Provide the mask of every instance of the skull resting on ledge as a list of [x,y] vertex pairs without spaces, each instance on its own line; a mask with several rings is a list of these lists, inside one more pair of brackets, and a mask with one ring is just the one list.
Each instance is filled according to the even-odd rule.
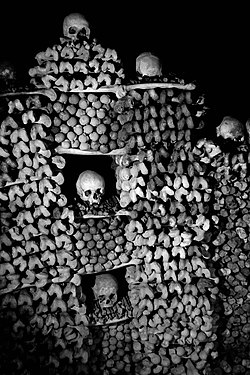
[[161,76],[162,74],[162,68],[160,59],[156,56],[152,54],[149,52],[145,52],[141,54],[136,58],[136,71],[143,76],[153,77],[154,76]]
[[243,139],[244,139],[244,127],[242,123],[238,120],[234,118],[229,116],[225,116],[219,126],[217,126],[216,131],[217,136],[221,136],[225,139],[230,139],[235,141],[239,141]]
[[0,64],[0,88],[7,89],[9,88],[16,83],[17,75],[16,69],[13,63],[12,62],[5,60],[7,61],[1,61]]
[[117,292],[118,294],[118,284],[117,280],[113,275],[109,273],[104,273],[106,274],[101,274],[96,276],[95,280],[95,284],[93,288],[94,295],[96,300],[99,302],[101,309],[105,308],[109,308],[114,306],[118,299]]
[[88,22],[82,14],[78,13],[72,13],[70,14],[64,18],[63,25],[63,35],[73,41],[77,39],[78,38],[78,34],[84,29],[87,36],[88,38],[90,34],[89,24]]
[[105,182],[103,177],[94,171],[90,170],[84,170],[79,176],[76,183],[76,187],[77,193],[81,200],[90,205],[90,206],[95,205],[99,205],[103,196],[105,192]]

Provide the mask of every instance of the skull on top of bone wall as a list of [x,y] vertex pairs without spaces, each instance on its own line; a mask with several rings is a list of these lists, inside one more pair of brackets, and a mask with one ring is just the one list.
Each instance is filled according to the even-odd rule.
[[109,273],[105,273],[103,274],[96,275],[95,279],[95,283],[93,289],[94,296],[96,301],[98,301],[99,305],[100,305],[101,309],[113,307],[117,301],[118,299],[118,283],[116,277]]
[[222,121],[216,129],[216,132],[217,136],[220,136],[225,139],[230,139],[234,141],[239,141],[244,140],[244,125],[237,119],[229,116],[225,116]]
[[7,60],[4,60],[0,62],[0,90],[4,90],[3,91],[10,89],[15,85],[17,77],[17,74],[16,69],[13,63]]
[[161,76],[162,74],[162,67],[160,59],[156,56],[149,52],[145,52],[141,54],[136,58],[136,72],[143,76],[153,77],[156,76]]
[[79,33],[84,29],[85,29],[86,36],[89,37],[90,33],[89,23],[84,16],[80,13],[71,13],[65,17],[63,23],[63,33],[64,37],[69,38],[71,41],[75,41],[78,37]]
[[76,189],[77,193],[81,200],[87,203],[91,206],[100,204],[102,198],[105,192],[105,181],[103,177],[101,175],[94,171],[90,170],[84,170],[78,177],[76,184]]

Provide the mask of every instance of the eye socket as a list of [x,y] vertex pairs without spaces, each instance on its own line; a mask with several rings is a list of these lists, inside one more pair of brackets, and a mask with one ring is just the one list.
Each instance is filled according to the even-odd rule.
[[90,196],[91,194],[91,190],[86,190],[84,193],[86,197]]
[[98,199],[100,196],[101,194],[102,196],[101,189],[97,189],[94,194],[94,196],[93,194],[94,199]]
[[70,35],[71,34],[73,34],[71,35],[76,34],[77,30],[76,28],[71,26],[68,31]]
[[105,299],[105,296],[103,295],[99,295],[98,299],[100,300],[98,301],[102,303]]

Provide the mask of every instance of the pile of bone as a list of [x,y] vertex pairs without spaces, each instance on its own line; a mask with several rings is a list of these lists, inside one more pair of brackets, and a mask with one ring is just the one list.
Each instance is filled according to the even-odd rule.
[[[143,90],[137,88],[129,90],[127,96],[117,101],[116,110],[120,115],[118,118],[123,128],[118,132],[118,138],[120,142],[125,142],[128,148],[135,152],[145,148],[151,148],[160,143],[168,144],[179,141],[182,142],[190,142],[190,129],[196,129],[203,126],[203,122],[202,118],[205,113],[204,100],[203,96],[198,94],[197,89],[193,93],[194,85],[181,91],[178,87],[168,88],[148,88],[140,82],[139,78],[142,73],[141,67],[150,61],[150,66],[145,65],[143,72],[143,83],[147,77],[152,78],[153,74],[157,79],[161,74],[158,64],[150,53],[139,55],[137,61],[140,65],[136,64],[138,80],[143,88]],[[133,104],[129,106],[129,101]]]
[[[157,199],[166,201],[168,195],[175,195],[176,199],[181,202],[181,195],[188,195],[188,191],[191,178],[193,187],[191,195],[187,196],[187,200],[192,200],[194,195],[201,202],[201,198],[198,192],[200,188],[207,189],[207,184],[202,177],[202,168],[198,161],[194,161],[191,149],[192,149],[192,131],[195,131],[193,119],[188,109],[189,117],[182,116],[181,106],[177,103],[177,108],[171,108],[172,116],[164,115],[172,120],[163,119],[164,127],[162,135],[159,124],[159,112],[156,112],[156,119],[152,119],[148,121],[142,121],[148,127],[139,126],[139,121],[131,121],[124,125],[123,129],[118,135],[120,138],[122,133],[126,134],[127,146],[130,150],[134,150],[138,157],[123,155],[116,156],[116,162],[118,165],[116,172],[117,182],[116,187],[120,194],[120,206],[127,209],[130,208],[135,212],[146,208],[149,212],[153,209],[153,202]],[[176,123],[176,117],[181,117],[182,126],[180,128]],[[188,117],[193,124],[189,127],[186,121]],[[144,142],[142,137],[149,137],[149,141]],[[184,175],[184,170],[188,170],[188,176]],[[153,123],[154,130],[148,126]],[[138,126],[137,131],[133,127],[134,125]],[[144,109],[143,117],[147,111]],[[175,179],[175,173],[179,175]],[[154,210],[162,210],[155,207]],[[149,93],[145,90],[144,95]],[[185,108],[189,107],[184,103]],[[165,102],[164,107],[168,107]],[[166,214],[162,212],[162,217]],[[136,113],[136,104],[134,110]],[[140,206],[145,204],[144,208]],[[177,96],[181,96],[182,92]]]
[[[86,309],[79,307],[79,298],[77,298],[76,287],[68,282],[60,285],[51,285],[38,288],[34,287],[19,291],[13,292],[1,297],[1,301],[0,318],[3,329],[1,336],[0,342],[2,358],[0,366],[2,374],[8,374],[11,368],[12,373],[20,374],[26,371],[34,372],[38,367],[46,373],[64,374],[72,373],[72,370],[86,374],[89,373],[87,365],[89,354],[89,347],[87,341],[91,336],[86,324]],[[6,345],[9,347],[6,352]]]
[[134,373],[134,369],[131,352],[132,350],[132,344],[131,331],[128,323],[118,323],[120,324],[103,327],[101,331],[98,327],[90,329],[91,331],[92,338],[88,340],[90,351],[89,359],[88,363],[89,373],[100,375],[107,374],[120,374],[118,373],[130,374]]
[[106,153],[119,148],[124,147],[124,143],[118,139],[118,134],[121,128],[121,124],[119,120],[119,114],[115,111],[117,99],[109,94],[105,93],[60,93],[53,104],[53,108],[51,132],[54,136],[56,144],[64,149],[74,148],[84,151],[98,151],[102,153]]
[[[192,247],[191,245],[185,259],[171,256],[171,252],[165,248],[158,248],[154,256],[152,250],[144,251],[145,263],[132,270],[132,266],[127,268],[127,280],[129,284],[129,297],[133,307],[133,319],[131,325],[133,329],[134,347],[138,364],[141,368],[139,374],[161,373],[164,368],[173,370],[177,373],[185,373],[182,366],[186,366],[186,359],[190,359],[196,369],[204,369],[211,352],[215,347],[214,343],[217,337],[214,333],[213,320],[213,303],[218,292],[212,280],[207,277],[209,271],[201,257],[191,256]],[[196,274],[197,270],[201,269],[201,263],[206,274],[197,278]],[[182,278],[186,273],[186,279]],[[162,263],[164,268],[162,272]]]
[[[117,179],[117,189],[120,194],[120,204],[131,212],[132,218],[125,228],[125,237],[134,247],[132,257],[142,261],[132,273],[132,266],[127,269],[127,278],[130,290],[129,295],[133,308],[132,335],[134,339],[135,360],[138,374],[153,373],[168,373],[170,369],[177,374],[199,370],[204,370],[211,352],[216,355],[213,351],[215,338],[213,322],[213,308],[218,292],[218,277],[214,276],[210,263],[209,242],[213,234],[213,222],[211,218],[211,190],[210,178],[207,173],[207,159],[202,159],[194,153],[191,139],[195,126],[188,127],[184,116],[183,128],[179,128],[173,123],[173,139],[158,139],[158,143],[139,149],[136,157],[131,155],[117,156],[116,161],[119,166],[116,171]],[[217,152],[217,148],[212,148],[209,155]]]
[[74,245],[74,254],[77,258],[80,265],[79,271],[81,274],[99,272],[109,270],[122,264],[130,262],[132,250],[131,244],[127,244],[124,234],[125,221],[119,217],[115,217],[113,218],[106,218],[98,219],[90,218],[78,224],[73,235],[72,241]]
[[[146,153],[140,155],[140,160],[135,160],[121,156],[116,158],[119,164],[116,170],[117,178],[117,182],[116,186],[120,196],[120,205],[130,211],[133,218],[136,220],[137,216],[148,214],[149,219],[144,218],[144,223],[142,227],[137,224],[130,228],[130,236],[138,234],[149,237],[145,230],[150,230],[154,220],[155,229],[159,230],[165,225],[169,223],[170,227],[176,225],[187,226],[196,232],[195,240],[198,241],[203,239],[210,226],[210,220],[208,215],[211,193],[211,188],[209,180],[204,175],[206,168],[206,164],[192,153],[191,145],[187,144],[180,148],[177,142],[172,148],[171,155],[162,153],[158,151]],[[187,237],[185,241],[192,237],[187,233],[183,238]],[[150,221],[151,213],[155,217]]]
[[[210,219],[211,211],[210,205],[211,193],[210,183],[205,173],[206,167],[205,162],[194,155],[190,145],[180,147],[176,142],[172,147],[172,154],[165,159],[162,157],[159,161],[162,175],[157,172],[151,175],[162,179],[162,192],[149,188],[143,196],[138,194],[136,210],[132,205],[133,217],[125,228],[125,238],[135,246],[132,257],[141,260],[141,264],[127,277],[130,288],[130,300],[133,306],[133,322],[136,352],[138,363],[138,373],[161,373],[170,369],[181,374],[189,368],[204,370],[209,355],[214,347],[216,336],[213,332],[213,303],[218,292],[217,283],[219,279],[214,277],[208,263],[211,256],[208,243],[213,229],[213,224]],[[148,163],[147,160],[132,161],[128,158],[119,158],[126,161],[126,172],[140,169],[144,171],[144,180],[146,185],[149,178],[147,171],[154,167],[154,162]],[[156,152],[152,151],[151,156],[155,159]],[[167,327],[163,325],[168,317]],[[160,346],[162,350],[160,356],[158,351]],[[177,343],[180,348],[176,351]]]
[[[2,157],[1,166],[1,260],[1,290],[12,290],[20,284],[45,282],[49,272],[36,255],[42,251],[46,251],[51,246],[54,250],[57,246],[61,247],[63,239],[58,236],[56,243],[49,235],[53,221],[52,212],[57,212],[60,207],[64,207],[67,203],[67,199],[61,192],[61,186],[64,180],[61,170],[65,164],[63,157],[52,154],[51,147],[52,139],[48,128],[51,124],[50,115],[50,107],[47,103],[43,105],[38,97],[29,97],[28,99],[18,102],[18,108],[10,103],[11,113],[1,123],[0,129],[1,133],[1,145],[0,152]],[[39,268],[41,272],[41,279],[37,278]],[[54,271],[54,277],[60,277]]]
[[[121,84],[124,77],[124,72],[116,51],[109,48],[105,49],[94,39],[90,39],[90,31],[88,23],[84,17],[77,13],[73,13],[64,18],[63,29],[64,38],[61,38],[60,44],[55,45],[44,52],[40,52],[35,56],[39,66],[30,69],[28,74],[32,77],[31,82],[37,89],[52,88],[63,92],[57,99],[53,105],[52,124],[52,132],[55,136],[55,142],[65,149],[73,148],[85,151],[90,150],[106,153],[120,147],[117,134],[120,127],[119,122],[115,121],[116,114],[114,110],[116,96],[105,93],[85,94],[80,92],[84,90],[95,91],[104,86],[112,85],[116,87]],[[64,93],[71,91],[77,91],[68,95]]]
[[124,77],[123,68],[115,50],[103,47],[94,39],[90,37],[90,31],[88,22],[83,15],[76,13],[72,13],[65,17],[63,24],[63,38],[61,38],[60,43],[47,48],[45,52],[40,52],[35,56],[38,66],[30,69],[28,74],[32,77],[31,82],[36,88],[48,88],[52,87],[64,92],[72,90],[97,89],[102,86],[119,85]]
[[[216,225],[217,236],[212,243],[214,248],[214,255],[212,259],[220,275],[221,285],[218,296],[222,303],[217,310],[218,314],[224,316],[224,325],[220,328],[218,336],[218,357],[212,362],[210,371],[219,371],[218,368],[229,374],[248,373],[249,369],[249,353],[248,348],[250,329],[249,320],[250,302],[249,298],[248,281],[250,272],[249,243],[249,177],[248,172],[249,150],[245,143],[245,129],[242,123],[235,119],[226,116],[217,128],[217,135],[221,137],[225,143],[230,140],[238,146],[231,147],[229,152],[221,149],[219,153],[210,159],[210,174],[214,181],[214,199],[213,208]],[[208,142],[204,140],[197,145],[196,154],[202,157],[204,148]],[[234,355],[233,360],[228,354],[233,351]]]
[[130,293],[130,297],[134,308],[133,313],[133,319],[131,323],[131,328],[133,340],[133,358],[138,374],[166,374],[170,373],[179,374],[186,374],[191,369],[200,370],[204,368],[207,359],[214,347],[214,341],[216,337],[212,332],[212,328],[211,305],[207,297],[201,295],[199,288],[192,284],[187,284],[183,285],[183,294],[168,286],[166,282],[154,284],[139,284],[132,287]]

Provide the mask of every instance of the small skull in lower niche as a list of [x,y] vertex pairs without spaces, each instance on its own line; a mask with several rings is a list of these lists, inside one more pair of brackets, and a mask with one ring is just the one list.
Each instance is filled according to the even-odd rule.
[[93,290],[96,301],[98,301],[101,308],[101,309],[113,307],[117,301],[118,299],[118,284],[117,280],[113,275],[109,273],[104,273],[106,274],[101,274],[96,276],[94,285]]
[[234,141],[240,141],[244,139],[244,125],[237,119],[230,116],[225,116],[222,121],[216,129],[216,132],[217,136],[220,136],[225,139],[230,139]]

